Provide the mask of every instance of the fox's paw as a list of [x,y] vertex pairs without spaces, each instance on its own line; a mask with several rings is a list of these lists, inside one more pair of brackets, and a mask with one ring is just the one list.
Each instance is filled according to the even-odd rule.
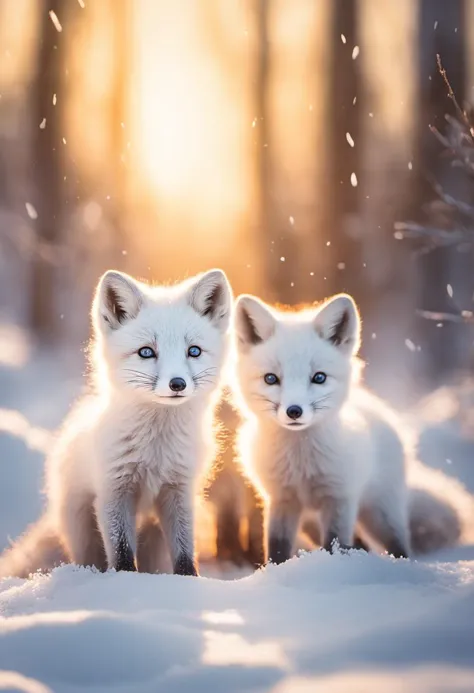
[[177,559],[174,566],[174,574],[188,576],[193,576],[198,577],[199,575],[197,568],[192,557],[185,554],[180,554]]

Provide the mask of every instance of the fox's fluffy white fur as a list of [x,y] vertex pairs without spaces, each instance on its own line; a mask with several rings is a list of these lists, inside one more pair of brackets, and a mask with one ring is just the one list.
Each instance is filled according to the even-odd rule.
[[[81,400],[67,419],[47,466],[46,490],[48,503],[45,516],[0,560],[0,574],[26,575],[35,570],[47,568],[65,558],[78,564],[134,570],[136,560],[139,569],[151,571],[157,568],[153,549],[163,529],[175,573],[197,574],[194,558],[193,509],[196,483],[213,455],[212,413],[219,393],[221,371],[226,357],[232,298],[230,287],[223,271],[213,270],[174,286],[166,287],[145,285],[120,272],[107,272],[99,282],[92,309],[94,340],[92,347],[93,391]],[[141,533],[137,541],[137,525]]]
[[[237,399],[247,419],[240,432],[238,448],[245,467],[263,488],[268,500],[268,556],[274,563],[286,560],[293,552],[302,513],[318,514],[320,543],[330,550],[336,538],[340,545],[353,546],[356,525],[365,538],[398,557],[440,548],[459,539],[460,529],[456,511],[423,482],[431,472],[412,459],[411,446],[406,444],[399,422],[391,410],[359,384],[360,363],[356,357],[360,342],[360,321],[357,307],[350,296],[341,294],[316,307],[288,312],[275,309],[248,294],[238,298],[235,311],[236,381]],[[407,489],[407,476],[418,479],[417,488]],[[462,497],[462,492],[456,490],[455,497]]]

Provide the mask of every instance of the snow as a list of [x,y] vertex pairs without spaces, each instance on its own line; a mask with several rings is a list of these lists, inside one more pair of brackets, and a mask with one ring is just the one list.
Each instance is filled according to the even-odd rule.
[[55,28],[59,33],[62,32],[62,26],[55,12],[51,10],[50,9],[49,14],[49,15],[53,24]]
[[34,206],[30,203],[26,201],[25,205],[28,216],[32,219],[37,219],[38,215],[36,210]]
[[[10,578],[0,581],[0,690],[36,693],[188,693],[425,693],[473,692],[474,684],[474,547],[463,546],[417,562],[354,552],[332,556],[318,551],[250,575],[215,564],[202,563],[202,578],[108,572],[103,574],[71,566],[58,567],[50,576],[37,575],[28,580]],[[82,355],[75,352],[45,357],[24,343],[24,351],[16,350],[18,364],[10,358],[11,339],[6,339],[0,358],[0,549],[41,513],[41,484],[44,455],[51,442],[51,432],[59,423],[81,388]],[[451,474],[457,473],[474,489],[472,446],[465,451],[466,473],[461,465],[462,449],[453,429],[441,439],[428,431]],[[438,401],[446,415],[446,398],[441,391],[420,409],[420,415],[427,419]]]
[[472,691],[474,686],[474,561],[421,563],[363,554],[335,555],[317,552],[293,559],[285,565],[269,567],[249,577],[234,580],[123,573],[102,574],[70,566],[55,569],[51,576],[36,576],[31,580],[5,579],[0,584],[0,669],[12,670],[61,693],[127,691],[139,693],[221,691],[226,693],[252,691],[375,691],[417,693],[421,691]]

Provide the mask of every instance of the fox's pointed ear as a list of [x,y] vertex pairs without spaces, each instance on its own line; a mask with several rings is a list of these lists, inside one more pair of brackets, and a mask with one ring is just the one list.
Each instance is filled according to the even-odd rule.
[[201,315],[209,318],[212,323],[219,327],[222,331],[226,331],[229,325],[233,298],[231,288],[225,273],[219,269],[214,269],[199,276],[192,285],[189,291],[189,301],[191,306]]
[[126,274],[116,271],[107,271],[101,278],[97,286],[93,306],[93,316],[96,327],[103,329],[117,329],[129,320],[137,316],[143,303],[143,295],[137,283],[133,278]]
[[360,339],[361,325],[359,313],[356,305],[352,297],[346,294],[339,294],[326,301],[319,309],[316,315],[314,322],[315,327],[319,334],[325,339],[341,350],[351,355],[355,354],[358,350],[360,345]]
[[276,320],[266,305],[256,297],[244,294],[238,297],[235,307],[234,324],[239,346],[246,348],[260,343],[266,340],[273,334],[276,324]]

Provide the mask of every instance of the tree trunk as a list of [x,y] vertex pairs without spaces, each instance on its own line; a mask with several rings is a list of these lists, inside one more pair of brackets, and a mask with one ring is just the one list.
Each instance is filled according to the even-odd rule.
[[58,32],[53,23],[49,14],[51,9],[64,25],[65,4],[58,0],[48,0],[41,3],[37,72],[33,90],[32,117],[33,139],[32,165],[35,195],[34,206],[37,212],[36,226],[37,242],[32,264],[30,324],[40,341],[52,343],[58,334],[59,316],[56,309],[56,273],[54,263],[54,257],[61,234],[62,186],[62,156],[61,113],[62,49],[64,32]]
[[395,3],[381,3],[376,0],[360,0],[358,7],[360,54],[356,59],[360,61],[361,97],[360,129],[361,165],[356,172],[360,203],[359,225],[356,231],[361,241],[362,255],[359,271],[367,286],[367,296],[364,307],[364,331],[363,356],[368,360],[367,379],[380,393],[400,405],[406,404],[412,395],[412,379],[408,377],[411,369],[416,367],[417,352],[410,351],[405,340],[413,340],[414,300],[414,271],[409,259],[409,248],[394,238],[394,222],[406,216],[406,211],[412,203],[413,178],[413,149],[416,133],[417,81],[413,67],[417,61],[417,12],[414,0],[400,0]]
[[328,197],[327,222],[326,227],[331,230],[331,267],[328,273],[328,293],[346,291],[354,295],[364,312],[366,279],[362,270],[361,248],[356,235],[359,200],[359,188],[351,185],[351,175],[360,170],[361,148],[359,118],[361,101],[359,72],[360,60],[353,60],[353,51],[358,42],[357,3],[353,0],[333,0],[332,13],[329,107],[330,118],[328,124],[331,153],[327,162],[331,193]]

